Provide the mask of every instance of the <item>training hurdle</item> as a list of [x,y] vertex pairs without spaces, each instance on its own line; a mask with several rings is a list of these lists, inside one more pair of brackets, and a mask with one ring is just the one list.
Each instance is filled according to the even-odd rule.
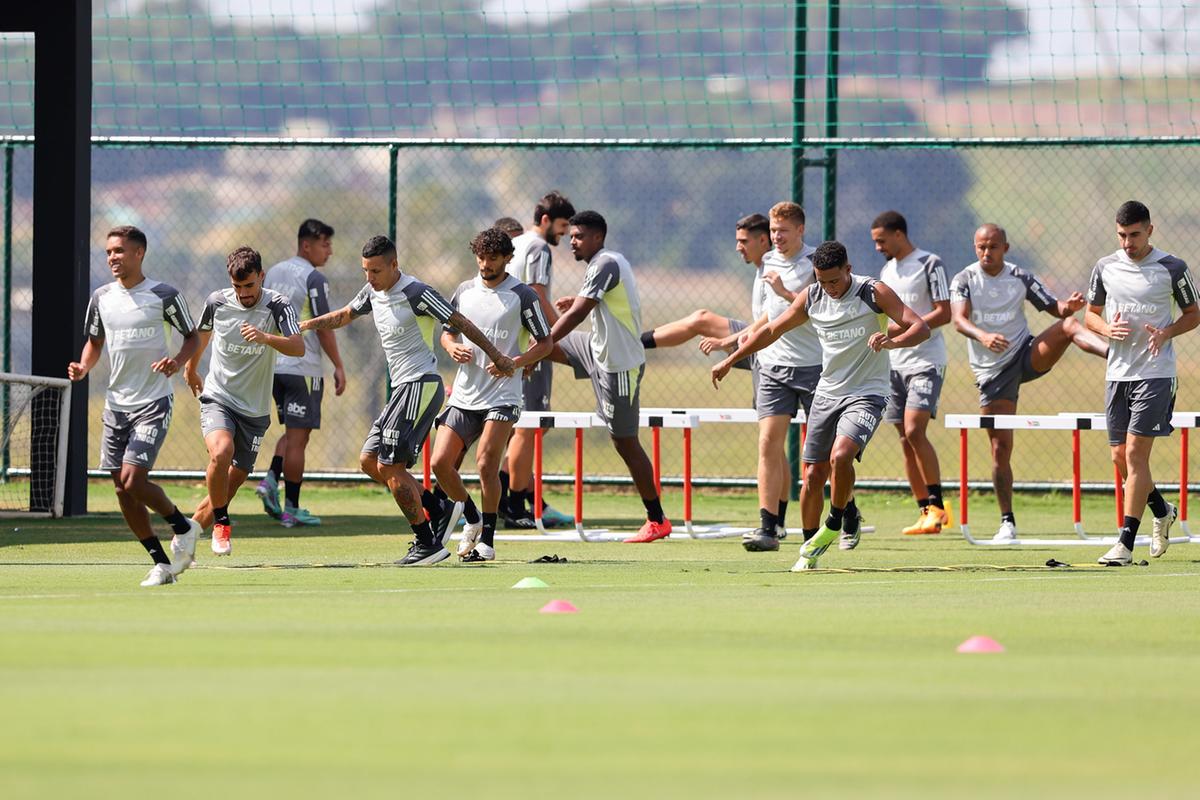
[[[991,415],[947,414],[943,423],[947,429],[958,429],[960,434],[960,530],[969,544],[985,546],[1051,546],[1113,544],[1117,536],[1091,536],[1084,529],[1081,512],[1081,432],[1087,430],[1107,430],[1104,415],[1084,413],[1061,413],[1056,415]],[[1074,539],[1017,539],[997,542],[990,539],[975,539],[970,533],[968,521],[968,431],[974,429],[1023,430],[1063,430],[1072,432],[1072,504]],[[1181,448],[1179,526],[1184,535],[1170,538],[1170,543],[1200,543],[1200,537],[1191,536],[1187,521],[1188,436],[1190,429],[1200,427],[1200,414],[1192,412],[1177,412],[1172,417],[1172,425],[1181,431]],[[1115,491],[1118,525],[1123,517],[1123,487],[1116,472]],[[1149,544],[1149,537],[1138,536],[1137,544]]]

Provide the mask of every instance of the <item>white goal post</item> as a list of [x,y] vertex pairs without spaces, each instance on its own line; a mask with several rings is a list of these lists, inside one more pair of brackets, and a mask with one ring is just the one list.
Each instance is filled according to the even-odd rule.
[[72,384],[68,379],[5,373],[0,372],[0,516],[63,516],[70,403]]

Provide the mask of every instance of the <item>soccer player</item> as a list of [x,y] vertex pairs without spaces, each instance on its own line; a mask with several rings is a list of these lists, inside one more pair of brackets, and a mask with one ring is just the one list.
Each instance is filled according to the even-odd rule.
[[[1010,248],[1004,229],[990,222],[975,230],[974,245],[978,260],[957,274],[951,284],[952,318],[955,329],[968,338],[968,358],[979,393],[980,413],[990,415],[1016,414],[1020,386],[1047,373],[1073,344],[1086,353],[1103,357],[1109,348],[1072,316],[1084,306],[1084,296],[1076,291],[1065,300],[1057,300],[1033,274],[1003,259]],[[993,486],[1001,514],[1000,526],[993,539],[998,542],[1012,541],[1018,534],[1012,503],[1013,430],[987,430],[991,446]],[[1023,309],[1026,300],[1038,309],[1060,319],[1034,338],[1029,330]]]
[[[920,315],[904,304],[890,288],[878,281],[852,273],[845,247],[835,240],[822,243],[811,256],[816,282],[802,289],[788,310],[751,334],[738,349],[711,370],[715,387],[736,360],[763,348],[788,331],[809,321],[817,333],[822,352],[822,370],[813,401],[802,459],[804,471],[800,508],[805,539],[793,571],[815,569],[818,559],[839,535],[850,512],[855,479],[855,465],[878,425],[890,390],[889,360],[882,351],[918,345],[929,338],[929,328]],[[824,527],[818,531],[825,483],[830,480],[831,505]],[[896,323],[896,328],[886,327],[884,316]]]
[[407,554],[397,562],[400,566],[433,565],[450,556],[444,545],[454,520],[427,496],[431,514],[426,515],[421,484],[407,471],[414,463],[446,396],[432,348],[435,323],[452,326],[474,343],[491,359],[492,374],[512,375],[513,360],[502,354],[480,330],[431,287],[400,271],[395,244],[386,236],[373,236],[362,248],[362,266],[367,283],[345,307],[300,323],[302,330],[330,330],[344,327],[356,318],[372,313],[388,366],[392,395],[371,428],[360,454],[360,469],[377,482],[386,485],[414,532],[414,540]]
[[[110,472],[125,523],[150,555],[154,565],[140,585],[147,587],[174,583],[192,561],[200,527],[186,518],[158,485],[147,479],[170,426],[174,398],[170,379],[200,344],[185,300],[174,287],[145,277],[142,267],[148,244],[144,232],[133,226],[118,226],[107,232],[105,247],[107,262],[115,281],[98,288],[91,297],[84,322],[88,337],[78,361],[68,364],[67,373],[71,381],[81,381],[99,361],[104,345],[108,345],[110,372],[104,407],[100,468]],[[176,560],[173,566],[152,528],[148,507],[164,518],[174,531],[171,548]],[[183,337],[183,344],[173,358],[167,351],[166,326],[174,327]]]
[[[458,331],[448,325],[442,335],[441,344],[459,366],[450,396],[439,419],[432,457],[432,467],[441,488],[455,505],[448,526],[453,527],[457,511],[461,510],[466,522],[458,554],[464,562],[492,561],[495,557],[494,540],[501,489],[499,470],[507,441],[522,410],[522,381],[519,374],[501,378],[489,371],[481,352],[461,342]],[[459,285],[451,298],[451,305],[495,342],[501,353],[511,358],[517,370],[546,357],[554,347],[538,294],[504,270],[514,255],[513,240],[494,227],[477,234],[470,244],[478,269],[478,276]],[[477,439],[476,462],[481,482],[482,517],[457,472],[465,452]]]
[[[590,378],[596,398],[596,411],[608,427],[612,443],[626,465],[647,511],[647,521],[627,543],[645,543],[668,537],[673,527],[663,512],[650,461],[640,443],[638,436],[641,380],[645,370],[645,354],[640,339],[640,300],[631,265],[623,255],[605,247],[607,224],[602,214],[589,210],[574,215],[569,222],[570,243],[575,259],[589,264],[578,296],[558,298],[555,305],[562,314],[552,328],[552,339],[558,344],[552,358],[573,368],[576,379]],[[589,315],[592,329],[590,334],[574,330]]]
[[[557,191],[550,191],[535,204],[531,228],[513,239],[514,255],[507,268],[508,272],[535,292],[548,323],[553,325],[558,316],[552,304],[552,263],[551,250],[567,232],[568,221],[576,212],[568,198]],[[508,449],[506,474],[501,480],[508,486],[507,495],[502,501],[500,511],[507,527],[534,528],[532,474],[535,429],[515,429]],[[552,364],[548,361],[537,361],[522,377],[524,407],[525,411],[547,411],[551,410]],[[543,500],[542,523],[552,526],[570,524],[573,518],[545,505]]]
[[498,219],[493,223],[493,227],[502,231],[511,238],[515,238],[524,233],[524,229],[521,223],[515,218],[506,216]]
[[[320,525],[321,519],[299,505],[305,462],[305,452],[312,430],[320,428],[323,391],[322,350],[334,366],[334,393],[339,396],[345,391],[346,378],[334,331],[324,330],[304,334],[305,352],[300,358],[277,354],[273,390],[279,422],[286,428],[278,442],[268,471],[256,490],[268,515],[281,521],[284,527]],[[296,256],[272,266],[266,273],[264,287],[286,296],[303,320],[329,312],[328,281],[321,271],[332,255],[334,228],[316,219],[307,219],[299,226]],[[279,482],[282,477],[285,488],[285,502],[281,509],[279,501]]]
[[901,441],[906,475],[919,509],[919,518],[915,524],[902,530],[905,535],[937,534],[951,521],[943,500],[938,456],[927,435],[928,423],[936,414],[947,362],[945,341],[939,328],[950,321],[949,287],[943,262],[939,256],[918,248],[909,240],[906,217],[895,211],[885,211],[871,223],[870,234],[876,250],[887,259],[879,278],[908,306],[921,315],[931,331],[930,338],[915,347],[890,350],[890,397],[882,422],[895,425]]
[[[1124,480],[1124,516],[1117,543],[1097,560],[1102,564],[1130,565],[1141,517],[1148,503],[1154,516],[1150,553],[1159,558],[1168,548],[1170,527],[1179,514],[1174,506],[1167,504],[1154,485],[1150,469],[1150,456],[1154,439],[1171,434],[1177,372],[1172,339],[1197,327],[1200,321],[1195,285],[1186,262],[1153,246],[1150,241],[1154,230],[1149,209],[1139,201],[1127,201],[1118,209],[1115,220],[1120,249],[1098,261],[1092,270],[1085,317],[1087,328],[1109,339],[1106,375],[1106,422],[1113,460]],[[1172,320],[1172,301],[1180,310],[1179,318]]]
[[[212,524],[211,548],[214,555],[231,555],[231,524],[228,505],[253,468],[268,426],[276,353],[297,357],[305,354],[295,309],[284,295],[263,287],[264,275],[260,253],[249,247],[239,247],[227,256],[227,270],[232,288],[216,291],[208,296],[199,324],[200,345],[187,363],[185,378],[194,395],[200,398],[200,422],[209,457],[206,473],[207,494],[192,518],[204,528]],[[196,368],[211,339],[215,341],[206,378],[202,380]]]

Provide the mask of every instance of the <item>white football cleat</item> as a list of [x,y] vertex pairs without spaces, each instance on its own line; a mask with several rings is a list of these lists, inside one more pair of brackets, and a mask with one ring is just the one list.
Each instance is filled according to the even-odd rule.
[[1167,550],[1169,546],[1169,534],[1172,526],[1178,517],[1178,508],[1172,504],[1168,504],[1168,514],[1161,518],[1154,518],[1151,538],[1150,555],[1156,558],[1161,557]]
[[1017,538],[1017,529],[1014,523],[1006,520],[1002,522],[998,529],[997,533],[993,536],[992,541],[997,543],[1014,542]]
[[182,535],[177,534],[173,536],[170,546],[173,559],[172,570],[174,575],[179,576],[193,564],[198,536],[203,533],[203,527],[193,519],[188,519],[189,531]]
[[172,584],[176,582],[176,577],[169,564],[155,564],[147,574],[145,578],[140,584],[143,587],[149,587]]
[[1132,551],[1120,542],[1116,542],[1109,551],[1097,559],[1098,563],[1102,565],[1117,566],[1123,566],[1132,564]]
[[465,524],[460,543],[456,552],[458,556],[462,557],[467,555],[475,548],[481,537],[483,525],[481,521],[474,524],[469,523]]

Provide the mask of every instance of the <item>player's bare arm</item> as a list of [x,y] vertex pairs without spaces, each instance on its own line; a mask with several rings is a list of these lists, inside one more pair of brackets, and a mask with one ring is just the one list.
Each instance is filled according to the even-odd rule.
[[456,310],[448,319],[447,324],[459,331],[464,336],[479,347],[488,357],[499,373],[505,376],[513,374],[514,368],[512,359],[502,354],[488,338],[469,320]]
[[302,321],[299,326],[301,331],[311,331],[332,330],[344,327],[354,320],[354,315],[349,305],[314,318]]
[[[554,347],[553,339],[549,337],[534,340],[530,347],[524,352],[513,359],[515,367],[519,369],[529,367],[550,355]],[[488,372],[491,373],[490,367]]]
[[455,363],[469,363],[474,357],[474,350],[469,346],[462,343],[458,335],[449,331],[443,331],[439,340],[442,346],[450,356]]
[[334,367],[334,375],[335,395],[342,395],[346,387],[346,375],[335,335],[330,328],[316,331],[321,348]]
[[199,397],[203,389],[203,380],[198,372],[198,366],[201,358],[208,346],[212,336],[212,331],[196,331],[198,343],[195,351],[186,362],[184,373],[185,381],[195,397]]
[[1127,320],[1123,319],[1120,312],[1115,313],[1111,321],[1105,321],[1103,314],[1103,306],[1088,305],[1085,315],[1085,324],[1088,329],[1102,337],[1119,341],[1126,339],[1133,330]]
[[82,380],[98,362],[103,350],[104,338],[89,337],[82,350],[79,361],[69,363],[67,370],[68,378],[72,381]]
[[162,373],[169,378],[178,372],[182,365],[188,361],[194,351],[199,345],[199,336],[194,330],[183,336],[184,340],[179,352],[173,357],[165,357],[151,364],[151,371]]
[[561,315],[553,324],[551,335],[552,341],[556,342],[560,340],[577,327],[600,301],[580,296],[558,298],[555,304]]
[[900,328],[900,332],[894,336],[889,333],[877,332],[868,339],[868,346],[875,351],[896,349],[914,346],[929,339],[931,333],[929,327],[923,318],[900,300],[893,290],[881,282],[875,282],[875,295],[876,303],[891,320]]
[[951,317],[954,328],[961,334],[982,344],[992,352],[1002,353],[1010,346],[1010,342],[1002,334],[988,332],[977,326],[971,320],[972,307],[969,300],[954,302],[951,307]]
[[1200,323],[1200,306],[1193,304],[1181,310],[1180,316],[1173,322],[1164,328],[1157,328],[1148,324],[1144,326],[1149,335],[1149,351],[1153,356],[1157,356],[1163,347],[1170,339],[1195,329]]
[[784,283],[782,273],[778,272],[770,272],[763,275],[763,280],[772,290],[778,296],[790,302],[794,300],[797,293],[788,289]]
[[799,292],[788,308],[772,322],[760,326],[749,335],[732,353],[712,368],[711,373],[713,385],[717,388],[719,383],[728,373],[734,364],[751,354],[761,350],[778,340],[786,332],[807,322],[809,318],[806,310],[809,288],[806,287]]
[[1087,305],[1085,296],[1079,292],[1074,292],[1065,299],[1056,301],[1055,307],[1048,311],[1057,318],[1064,319],[1072,316]]
[[751,334],[767,324],[768,318],[764,315],[755,320],[746,328],[732,333],[725,337],[704,337],[699,344],[699,348],[706,356],[716,350],[725,350],[729,352],[738,345],[739,341],[743,340]]
[[558,313],[555,308],[554,303],[550,300],[547,288],[544,284],[535,283],[529,285],[537,295],[542,309],[548,324],[552,326],[558,320]]
[[267,333],[247,323],[243,323],[238,331],[246,342],[264,344],[282,354],[288,356],[299,357],[304,355],[305,349],[302,334],[298,333],[290,336],[285,336]]

